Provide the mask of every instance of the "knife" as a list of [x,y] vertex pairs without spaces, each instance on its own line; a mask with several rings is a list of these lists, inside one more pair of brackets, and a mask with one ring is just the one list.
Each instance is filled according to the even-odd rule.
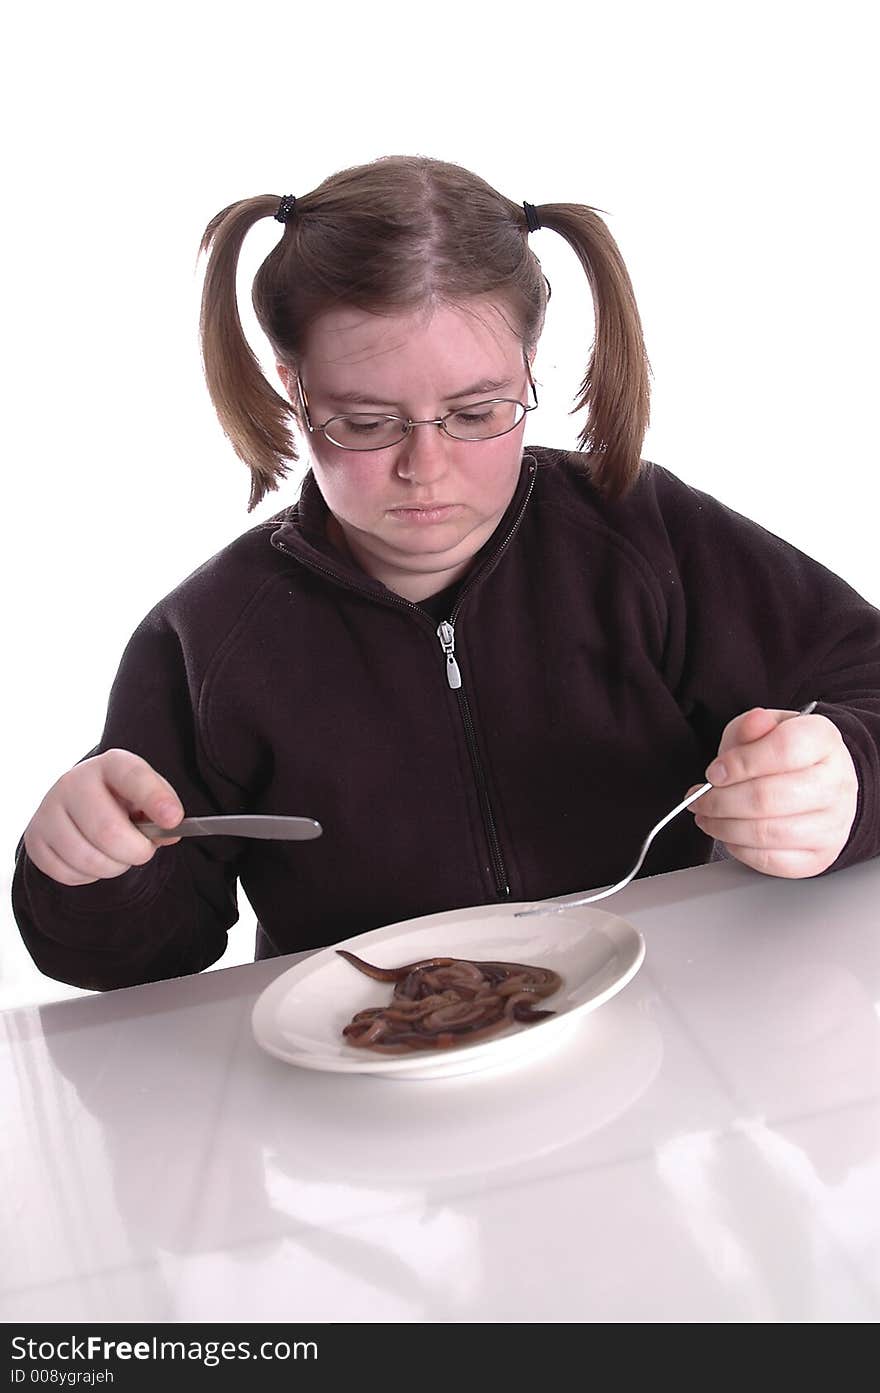
[[263,815],[233,815],[185,818],[174,827],[166,828],[151,822],[133,822],[134,826],[151,840],[173,837],[221,835],[284,841],[313,839],[321,836],[323,830],[319,822],[308,817]]

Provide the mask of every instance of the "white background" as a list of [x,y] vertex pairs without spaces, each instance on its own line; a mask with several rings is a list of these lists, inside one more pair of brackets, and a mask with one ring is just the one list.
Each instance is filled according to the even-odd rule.
[[[128,636],[152,604],[233,537],[296,499],[296,478],[247,515],[248,474],[221,433],[202,379],[197,336],[200,236],[212,215],[239,197],[309,191],[335,170],[392,153],[424,154],[467,165],[516,202],[581,201],[603,210],[633,280],[653,372],[652,420],[642,453],[798,545],[880,605],[874,407],[877,397],[876,51],[869,3],[595,4],[387,6],[176,3],[135,8],[54,2],[8,15],[2,115],[8,153],[3,198],[5,453],[3,474],[4,718],[8,738],[2,822],[4,908],[0,946],[0,1007],[79,994],[38,974],[24,950],[8,904],[15,844],[49,786],[99,740],[109,687]],[[582,419],[569,416],[593,336],[591,296],[573,252],[545,229],[530,238],[554,291],[535,372],[541,398],[525,442],[573,449]],[[249,304],[250,281],[282,230],[270,218],[248,235],[242,263],[241,315],[255,351],[272,368]],[[223,966],[251,959],[254,918],[245,900]]]

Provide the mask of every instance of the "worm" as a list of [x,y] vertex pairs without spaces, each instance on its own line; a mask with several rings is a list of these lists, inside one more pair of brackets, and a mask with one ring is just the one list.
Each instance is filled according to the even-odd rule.
[[433,957],[394,968],[378,968],[346,950],[336,949],[338,954],[360,971],[377,980],[395,985],[389,1006],[366,1008],[357,1012],[341,1032],[349,1045],[387,1054],[405,1054],[416,1050],[449,1048],[483,1039],[513,1024],[530,1024],[554,1015],[554,1011],[536,1009],[536,1003],[560,989],[563,979],[553,970],[516,963]]

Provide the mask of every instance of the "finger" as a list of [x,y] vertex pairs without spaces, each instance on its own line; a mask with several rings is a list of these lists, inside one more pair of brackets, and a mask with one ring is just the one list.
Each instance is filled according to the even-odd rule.
[[129,751],[112,750],[105,753],[102,762],[101,772],[104,783],[117,798],[130,810],[139,809],[145,813],[148,820],[157,822],[162,827],[173,827],[184,818],[183,806],[172,785],[141,757]]
[[[139,808],[130,812],[130,820],[137,830],[141,831],[141,835],[147,836],[137,824],[144,822],[154,822],[143,809]],[[170,836],[162,837],[152,834],[147,838],[153,846],[162,846],[174,844],[183,839],[179,836]]]
[[774,818],[822,812],[835,804],[837,793],[837,781],[829,762],[823,761],[810,768],[750,779],[713,788],[689,806],[695,817],[720,819],[735,818],[739,819]]
[[716,786],[724,786],[768,775],[810,768],[828,756],[832,748],[827,729],[835,729],[825,717],[810,715],[795,720],[785,719],[775,722],[772,729],[751,743],[741,744],[727,748],[706,769],[706,778]]
[[[99,879],[116,877],[131,868],[132,861],[115,858],[98,849],[77,824],[65,808],[60,805],[48,810],[42,822],[40,835],[27,843],[28,855],[42,871],[65,884],[84,884]],[[150,860],[151,852],[145,859]]]
[[[705,788],[705,780],[704,783],[691,785],[683,796],[683,800],[688,798],[693,794],[697,793],[700,788]],[[695,800],[694,804],[690,805],[693,811],[696,811],[697,805],[701,803],[702,799],[710,794],[711,788],[701,795],[700,799]]]
[[799,879],[814,876],[827,868],[827,860],[812,850],[802,849],[772,850],[725,844],[728,852],[737,860],[759,872],[781,878]]
[[[121,805],[116,795],[100,783],[88,803],[68,810],[71,823],[86,844],[85,863],[88,867],[99,864],[96,855],[126,868],[148,863],[159,844],[139,831],[130,817],[127,808]],[[119,873],[115,871],[102,871],[95,874],[105,875]]]
[[95,882],[96,876],[83,874],[61,856],[40,837],[27,842],[26,847],[29,858],[38,869],[55,881],[68,886],[77,886]]
[[769,708],[755,707],[743,712],[726,725],[719,744],[718,756],[722,755],[727,749],[754,742],[773,731],[779,723],[779,717],[797,713]]
[[817,851],[829,845],[838,832],[829,815],[825,811],[790,817],[745,819],[704,817],[698,815],[695,820],[698,827],[708,836],[729,846],[735,845],[753,850],[800,850]]

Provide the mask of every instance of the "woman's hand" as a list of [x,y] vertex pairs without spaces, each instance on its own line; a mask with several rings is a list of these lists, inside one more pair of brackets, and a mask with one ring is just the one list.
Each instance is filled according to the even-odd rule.
[[689,810],[704,833],[724,844],[733,857],[765,874],[788,878],[817,876],[835,861],[849,838],[857,807],[858,780],[853,761],[836,726],[824,716],[757,707],[738,716],[726,726],[716,759],[706,769],[706,779],[716,786],[692,804]]
[[113,749],[80,763],[63,775],[49,791],[25,831],[24,845],[29,858],[45,874],[63,885],[78,886],[119,876],[133,866],[147,864],[160,847],[180,841],[178,836],[152,841],[134,827],[133,818],[153,821],[170,829],[184,818],[183,806],[170,784],[141,757],[123,749]]

